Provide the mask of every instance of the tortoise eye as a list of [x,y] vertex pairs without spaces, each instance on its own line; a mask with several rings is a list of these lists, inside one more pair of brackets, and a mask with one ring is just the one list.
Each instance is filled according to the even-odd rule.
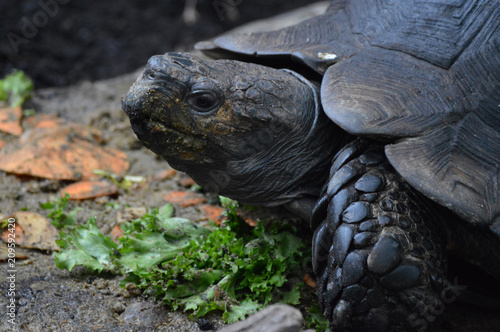
[[213,110],[219,107],[221,103],[221,98],[216,94],[212,91],[195,91],[189,96],[187,100],[190,105],[195,111],[202,112],[208,112]]

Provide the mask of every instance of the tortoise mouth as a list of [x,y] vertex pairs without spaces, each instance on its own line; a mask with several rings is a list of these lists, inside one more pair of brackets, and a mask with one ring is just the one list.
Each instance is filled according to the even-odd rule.
[[174,167],[181,170],[190,163],[200,163],[204,159],[204,155],[206,142],[197,135],[190,134],[168,127],[161,123],[156,121],[146,121],[144,122],[132,123],[132,128],[141,142],[149,149],[162,157]]

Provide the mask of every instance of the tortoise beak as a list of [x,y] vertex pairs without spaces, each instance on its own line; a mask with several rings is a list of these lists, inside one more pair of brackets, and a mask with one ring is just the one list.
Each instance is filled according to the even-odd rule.
[[143,120],[146,116],[144,109],[144,97],[143,93],[140,88],[139,90],[137,85],[141,85],[139,81],[141,78],[140,76],[138,79],[130,89],[127,94],[125,98],[122,102],[122,108],[129,118],[132,124],[139,121]]
[[131,126],[133,130],[141,141],[148,136],[147,120],[148,116],[143,110],[143,98],[139,95],[131,88],[124,100],[122,102],[122,108],[127,115],[129,119]]

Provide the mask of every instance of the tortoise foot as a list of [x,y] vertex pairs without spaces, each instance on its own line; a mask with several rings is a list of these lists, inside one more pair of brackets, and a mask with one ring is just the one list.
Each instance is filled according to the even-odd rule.
[[[363,143],[356,142],[347,147],[347,156],[340,153],[337,157],[329,184],[325,191],[329,204],[321,203],[326,210],[324,219],[316,229],[313,240],[313,266],[316,275],[321,306],[331,323],[331,330],[374,331],[423,331],[443,309],[442,292],[445,283],[446,263],[436,217],[426,205],[426,199],[417,194],[400,177],[387,162],[382,148],[372,145],[368,147]],[[315,211],[315,217],[322,214]]]

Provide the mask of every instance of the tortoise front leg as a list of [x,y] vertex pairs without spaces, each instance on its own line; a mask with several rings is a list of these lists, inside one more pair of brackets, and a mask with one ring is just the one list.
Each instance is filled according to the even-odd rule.
[[331,330],[374,331],[422,331],[444,309],[441,294],[444,287],[446,271],[446,260],[440,222],[432,212],[432,204],[413,189],[397,174],[385,158],[383,146],[356,140],[338,153],[334,161],[329,182],[324,191],[324,196],[315,208],[313,220],[319,221],[313,240],[313,265],[316,276],[321,307],[331,324]]

